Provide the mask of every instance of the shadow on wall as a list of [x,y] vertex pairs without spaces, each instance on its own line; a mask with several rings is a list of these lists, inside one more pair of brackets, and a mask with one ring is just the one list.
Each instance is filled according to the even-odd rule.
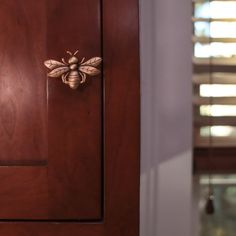
[[141,236],[191,236],[191,218],[192,146],[192,87],[191,80],[192,72],[191,13],[191,0],[140,0],[141,50],[142,104],[142,128],[141,195]]

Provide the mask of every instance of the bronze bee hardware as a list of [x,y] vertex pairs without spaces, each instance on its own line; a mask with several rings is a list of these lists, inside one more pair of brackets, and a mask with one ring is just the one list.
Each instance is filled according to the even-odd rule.
[[71,56],[68,60],[68,62],[67,63],[63,57],[61,60],[62,62],[57,61],[52,59],[46,60],[44,63],[45,66],[51,70],[47,75],[48,77],[59,78],[61,77],[63,83],[67,84],[70,88],[75,89],[76,89],[82,84],[86,82],[87,75],[91,76],[95,76],[99,74],[101,72],[96,67],[100,65],[102,58],[98,57],[94,57],[86,61],[84,57],[79,63],[79,60],[77,56],[78,50],[73,54],[69,51],[66,52]]

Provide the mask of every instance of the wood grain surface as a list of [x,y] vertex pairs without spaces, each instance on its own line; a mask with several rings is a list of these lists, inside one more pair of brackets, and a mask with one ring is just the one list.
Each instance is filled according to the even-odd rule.
[[[49,124],[49,145],[50,149],[48,158],[49,204],[54,206],[50,209],[49,216],[58,218],[53,222],[39,221],[34,222],[28,221],[0,221],[0,235],[19,236],[41,235],[46,236],[135,236],[139,236],[139,180],[140,118],[139,57],[138,0],[104,0],[100,2],[93,0],[80,1],[70,0],[73,2],[68,11],[63,11],[69,6],[61,0],[49,1],[47,16],[50,23],[47,27],[47,56],[59,58],[65,55],[58,49],[63,46],[67,49],[68,42],[72,51],[79,46],[81,55],[92,57],[94,53],[99,54],[103,57],[103,80],[95,79],[90,81],[86,88],[80,88],[79,94],[73,93],[59,81],[49,80],[48,88],[49,108],[48,112]],[[79,208],[83,214],[85,221],[77,222],[73,220],[65,222],[60,222],[60,216],[67,217],[78,217]],[[84,24],[84,20],[79,21],[75,9],[79,5],[83,19],[94,19],[93,24]],[[103,139],[92,137],[92,143],[82,142],[82,140],[87,140],[89,134],[85,132],[85,128],[91,134],[104,134]],[[81,124],[77,118],[77,113],[74,108],[80,109],[82,118],[91,121]],[[76,28],[81,34],[76,36],[76,43],[72,38],[68,39],[65,35],[72,34]],[[93,106],[100,106],[103,100],[103,115],[93,110]],[[102,24],[102,33],[100,40],[92,38],[98,30]],[[85,158],[71,154],[79,149]],[[68,135],[72,132],[76,140],[68,142]],[[102,123],[102,126],[91,126],[91,122]],[[83,189],[87,194],[87,204],[85,198],[86,194],[79,196]],[[65,111],[66,106],[71,112],[72,117]],[[103,198],[99,199],[100,189],[104,194]],[[61,25],[66,20],[66,27],[62,30]],[[102,144],[104,148],[103,159],[101,158]],[[98,200],[104,203],[96,206]],[[90,156],[96,153],[91,162]],[[60,125],[62,132],[56,129]],[[70,195],[75,192],[75,199]],[[63,31],[67,33],[59,37]],[[97,189],[93,193],[90,188]],[[70,203],[76,204],[74,209]],[[72,24],[77,21],[77,27]],[[71,104],[71,99],[77,102]],[[92,216],[99,217],[93,220]],[[98,47],[98,43],[103,47]]]
[[[49,78],[48,83],[48,120],[49,154],[48,162],[49,174],[50,218],[55,219],[99,219],[101,216],[101,188],[102,144],[102,78],[98,76],[88,78],[85,84],[75,91],[64,85],[59,79]],[[88,59],[95,56],[101,56],[100,2],[99,0],[70,0],[66,1],[58,0],[48,1],[48,11],[47,16],[48,20],[47,33],[47,50],[48,58],[52,58],[59,59],[65,56],[66,50],[74,51],[79,50],[78,56],[81,60],[84,56]]]
[[[43,64],[44,60],[52,58],[60,61],[63,56],[68,61],[67,50],[74,51],[78,49],[80,58],[86,57],[101,56],[100,0],[70,0],[66,1],[58,0],[42,0],[35,2],[28,0],[23,1],[15,0],[1,0],[0,20],[5,23],[0,26],[0,60],[1,64],[0,75],[0,164],[0,176],[2,175],[11,177],[12,169],[17,165],[19,178],[14,178],[15,182],[12,188],[8,188],[8,193],[12,206],[0,213],[1,219],[49,219],[72,220],[100,219],[102,212],[102,133],[102,77],[87,78],[87,83],[79,89],[75,91],[64,85],[60,79],[46,78],[47,70]],[[31,192],[33,186],[37,188],[37,178],[33,178],[36,172],[28,172],[27,176],[29,183],[28,189],[21,181],[21,177],[25,175],[24,168],[26,166],[47,167],[47,170],[40,180],[44,183],[44,191],[47,190],[47,198],[40,199],[35,195],[21,193],[24,197],[28,196],[28,201],[34,203],[34,208],[25,201],[20,201],[20,190]],[[1,182],[3,189],[10,184],[6,180]],[[22,204],[14,209],[17,204]]]
[[104,42],[104,61],[105,91],[105,190],[105,236],[139,236],[139,176],[140,132],[140,98],[139,63],[139,35],[138,12],[138,1],[134,0],[116,0],[114,1],[104,0]]
[[0,21],[2,22],[0,28],[0,122],[0,164],[9,165],[14,165],[19,164],[23,161],[32,163],[40,161],[46,160],[47,156],[47,113],[46,79],[41,64],[46,55],[46,22],[45,1],[38,1],[34,3],[32,1],[26,0],[24,4],[14,0],[8,0],[6,1],[0,1]]

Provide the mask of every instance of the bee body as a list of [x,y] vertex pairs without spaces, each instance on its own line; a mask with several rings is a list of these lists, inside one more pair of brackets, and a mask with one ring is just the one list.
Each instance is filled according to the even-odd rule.
[[62,57],[62,62],[61,62],[54,60],[48,60],[44,62],[45,66],[52,70],[52,71],[47,74],[49,75],[47,76],[56,78],[61,77],[63,82],[73,89],[77,89],[81,83],[82,85],[86,80],[87,75],[94,76],[99,74],[100,72],[96,67],[101,63],[102,59],[99,57],[94,57],[85,62],[84,61],[84,57],[80,63],[77,57],[75,56],[78,52],[77,50],[73,55],[71,52],[67,51],[67,53],[71,55],[67,63]]
[[70,67],[71,70],[75,70],[78,69],[78,64],[71,64]]
[[73,89],[77,89],[80,83],[80,79],[78,70],[74,70],[69,73],[65,83],[69,85],[69,87]]

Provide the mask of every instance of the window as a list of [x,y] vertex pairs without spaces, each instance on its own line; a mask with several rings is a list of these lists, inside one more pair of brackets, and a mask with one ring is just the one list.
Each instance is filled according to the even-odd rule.
[[193,57],[194,73],[193,77],[194,95],[194,145],[196,148],[209,147],[209,145],[216,147],[236,147],[236,1],[222,0],[194,0],[193,27]]
[[[209,167],[214,163],[213,171],[224,171],[236,166],[236,126],[236,1],[228,0],[195,0],[193,3],[193,65],[194,72],[193,77],[193,86],[194,96],[193,100],[194,112],[194,133],[195,161],[196,169],[205,172],[209,172]],[[209,177],[201,175],[199,181],[199,202],[198,207],[200,215],[200,229],[199,236],[234,236],[236,231],[236,175],[215,175],[211,176],[211,182],[213,185],[214,196],[215,214],[210,216],[205,213],[205,206],[209,188]],[[211,156],[208,160],[208,158],[211,152]]]

